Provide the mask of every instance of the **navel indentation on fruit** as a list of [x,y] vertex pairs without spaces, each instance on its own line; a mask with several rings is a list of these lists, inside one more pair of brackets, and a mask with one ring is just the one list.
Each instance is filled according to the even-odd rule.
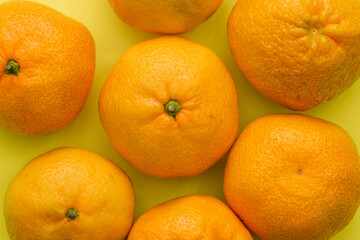
[[315,26],[316,27],[312,27],[310,30],[311,35],[312,34],[316,34],[320,33],[320,31],[319,27]]
[[298,169],[297,172],[298,175],[302,175],[303,171],[302,169]]
[[297,43],[301,46],[303,46],[302,51],[306,51],[306,57],[313,58],[317,54],[323,55],[329,53],[334,47],[338,47],[337,42],[330,36],[327,33],[328,24],[324,17],[320,17],[317,15],[309,17],[304,17],[304,23],[305,25],[294,30],[292,35],[296,38]]

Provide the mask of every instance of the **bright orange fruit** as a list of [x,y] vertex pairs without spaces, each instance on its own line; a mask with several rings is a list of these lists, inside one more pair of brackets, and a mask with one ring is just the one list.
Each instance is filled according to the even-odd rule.
[[249,232],[228,206],[219,200],[213,197],[205,195],[190,195],[183,197],[177,198],[154,207],[145,212],[135,223],[129,235],[128,240],[175,240],[186,239],[193,240],[197,239],[216,240],[253,240]]
[[360,203],[360,160],[355,144],[348,134],[340,127],[332,123],[312,117],[298,114],[280,114],[264,116],[249,124],[241,134],[230,153],[225,171],[224,182],[224,189],[226,198],[230,206],[249,229],[263,240],[301,240],[328,239],[345,227],[352,219]]
[[335,97],[353,84],[360,76],[360,26],[360,0],[266,0],[241,0],[235,5],[228,22],[228,39],[231,50],[242,72],[252,85],[265,96],[278,103],[295,110],[305,110],[310,109]]
[[209,49],[197,43],[178,37],[166,36],[145,41],[133,46],[122,56],[109,75],[102,90],[99,102],[100,118],[104,128],[113,146],[121,156],[141,172],[158,177],[184,177],[195,176],[206,170],[221,158],[229,150],[235,139],[238,128],[238,108],[236,87],[229,72],[216,54]]
[[119,17],[126,23],[142,31],[155,33],[168,34],[175,34],[188,31],[196,27],[207,20],[220,6],[223,0],[195,0],[140,0],[136,1],[120,0],[108,0],[111,6]]
[[134,211],[134,191],[131,181],[123,170],[108,160],[98,155],[81,149],[71,148],[59,148],[39,156],[26,165],[13,180],[7,189],[4,204],[4,215],[10,239],[15,240],[33,239],[40,240],[71,240],[87,240],[91,239],[102,240],[125,240],[133,223]]
[[95,60],[95,45],[92,36],[86,27],[78,22],[46,6],[30,1],[15,0],[6,2],[0,5],[0,127],[16,134],[25,135],[36,135],[56,130],[69,124],[77,117],[84,105],[90,90],[94,76]]

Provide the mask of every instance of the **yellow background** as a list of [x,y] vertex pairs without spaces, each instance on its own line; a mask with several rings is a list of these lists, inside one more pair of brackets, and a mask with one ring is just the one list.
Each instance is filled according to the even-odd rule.
[[[155,205],[179,196],[191,194],[209,194],[225,200],[222,190],[222,179],[226,158],[222,159],[206,172],[196,177],[184,179],[159,179],[147,176],[135,170],[114,151],[99,121],[97,104],[100,91],[111,69],[122,54],[131,46],[143,40],[159,36],[154,34],[142,33],[126,25],[118,19],[110,7],[106,0],[38,0],[36,1],[45,4],[85,24],[94,36],[97,49],[97,64],[93,86],[85,107],[77,119],[67,127],[48,134],[32,137],[17,136],[0,129],[0,240],[8,240],[2,211],[4,194],[9,183],[26,163],[38,155],[58,147],[64,146],[79,147],[95,152],[113,161],[124,169],[131,179],[134,185],[136,197],[136,218],[146,210]],[[231,72],[238,90],[240,122],[239,123],[240,131],[253,120],[265,114],[291,112],[259,94],[246,80],[237,67],[228,47],[226,32],[227,19],[236,0],[225,0],[218,11],[206,22],[197,28],[187,33],[179,35],[205,45],[217,53]],[[304,113],[331,121],[343,127],[352,137],[360,149],[360,80],[337,98],[323,105]],[[351,223],[332,240],[351,240],[360,239],[360,209]],[[0,4],[6,1],[0,0]]]

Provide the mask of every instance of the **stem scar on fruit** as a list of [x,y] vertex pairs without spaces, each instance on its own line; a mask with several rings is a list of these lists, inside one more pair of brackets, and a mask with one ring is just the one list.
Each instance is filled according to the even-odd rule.
[[176,116],[177,114],[182,108],[179,102],[175,99],[171,99],[166,103],[164,105],[165,112],[171,116],[173,116],[176,121]]
[[18,63],[14,60],[13,59],[9,59],[6,66],[5,67],[4,73],[9,74],[19,75],[19,71],[20,67]]
[[68,221],[71,221],[75,219],[79,216],[79,211],[77,209],[71,208],[66,212],[66,214]]

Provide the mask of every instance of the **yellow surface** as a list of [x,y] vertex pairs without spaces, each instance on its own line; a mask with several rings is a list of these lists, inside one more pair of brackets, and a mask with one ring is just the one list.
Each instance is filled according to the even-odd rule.
[[[119,156],[112,147],[99,121],[97,101],[102,87],[110,71],[118,59],[130,46],[143,40],[158,36],[154,34],[142,33],[128,26],[116,17],[106,0],[63,0],[59,1],[51,0],[37,0],[85,24],[94,36],[97,49],[97,62],[94,83],[86,105],[79,117],[70,125],[53,133],[32,137],[17,136],[0,130],[0,240],[8,240],[2,210],[3,200],[6,189],[11,180],[28,161],[42,153],[61,146],[80,147],[97,153],[113,161],[124,169],[131,179],[134,185],[136,198],[136,218],[147,209],[155,205],[179,196],[191,194],[209,194],[225,201],[222,189],[222,180],[225,163],[225,157],[206,172],[197,177],[184,179],[159,179],[147,176],[138,172]],[[239,70],[229,50],[226,37],[226,29],[227,19],[236,0],[224,0],[219,10],[206,22],[197,28],[181,36],[206,45],[218,54],[228,68],[234,79],[238,89],[240,118],[239,125],[241,131],[249,122],[265,114],[291,112],[277,104],[272,102],[261,95],[247,82]],[[360,150],[360,80],[340,96],[321,106],[303,113],[331,121],[343,127],[352,137]],[[349,240],[360,239],[360,209],[357,214],[349,225],[331,240]],[[0,0],[1,4],[5,0]]]

